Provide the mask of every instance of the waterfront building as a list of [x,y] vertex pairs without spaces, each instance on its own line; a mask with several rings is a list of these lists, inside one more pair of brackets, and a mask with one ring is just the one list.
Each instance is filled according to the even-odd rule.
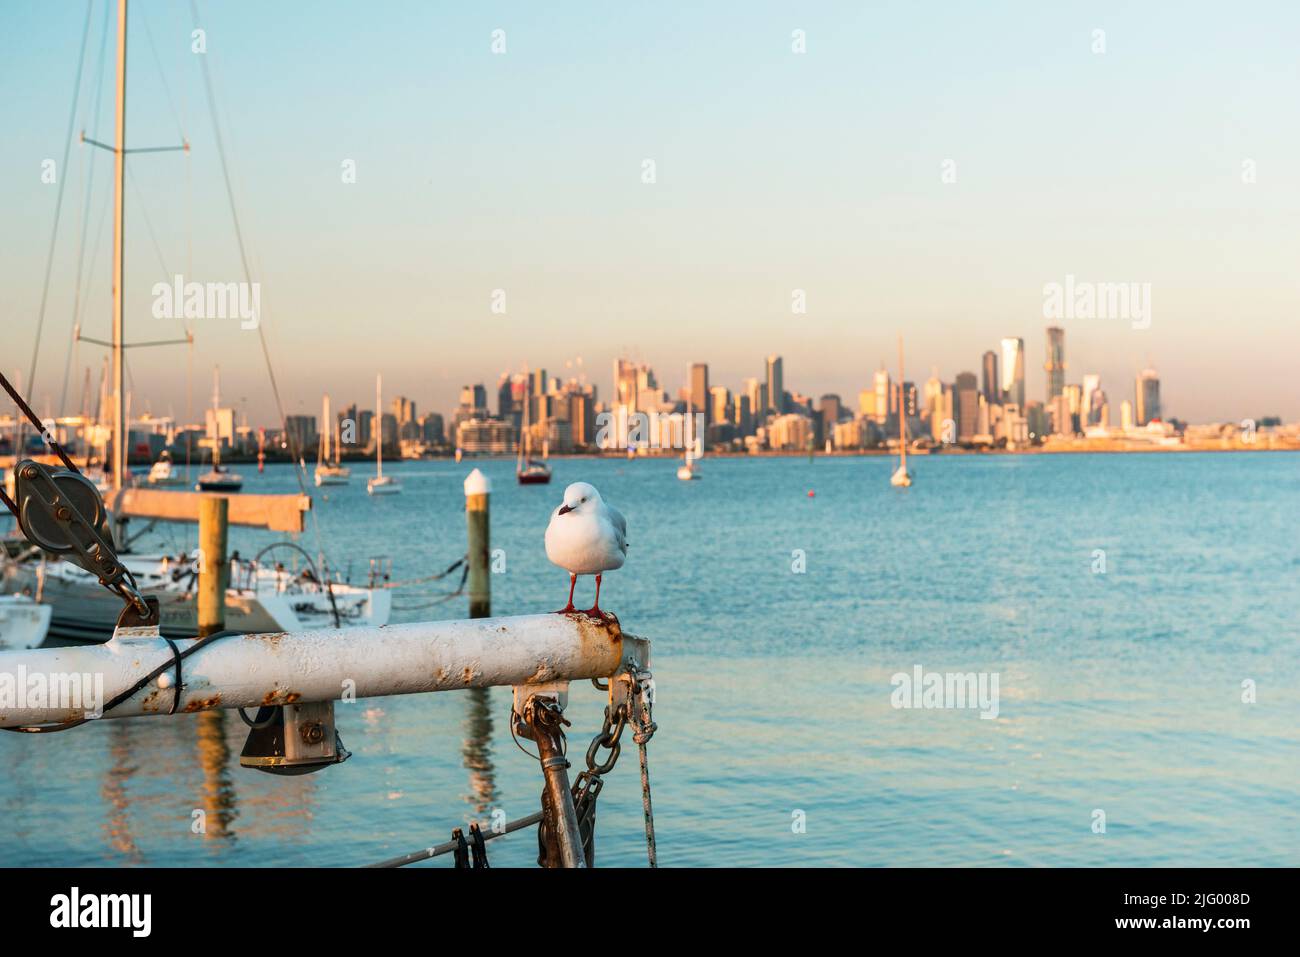
[[1047,353],[1045,367],[1047,374],[1046,397],[1048,404],[1064,392],[1066,364],[1065,355],[1065,338],[1064,329],[1053,326],[1047,328]]
[[785,393],[783,381],[783,358],[777,355],[769,355],[766,361],[766,381],[768,406],[765,411],[778,414],[785,413]]
[[864,430],[866,426],[866,420],[858,419],[848,419],[833,424],[830,435],[834,448],[843,450],[863,448],[865,444],[864,439]]
[[953,390],[953,413],[952,418],[955,424],[957,442],[964,443],[972,442],[978,431],[980,409],[978,383],[975,374],[970,372],[961,372],[956,378]]
[[570,391],[567,396],[568,410],[568,420],[570,424],[571,440],[576,447],[587,448],[594,444],[595,434],[595,406],[594,393],[590,391]]
[[814,424],[811,418],[804,415],[792,413],[775,416],[768,425],[768,446],[774,450],[807,450],[814,437]]
[[1035,400],[1026,402],[1025,415],[1029,441],[1039,441],[1049,433],[1050,427],[1047,410],[1044,404]]
[[1083,378],[1081,397],[1081,405],[1079,410],[1080,422],[1084,428],[1093,424],[1093,408],[1096,395],[1100,390],[1100,374],[1085,374]]
[[1025,381],[1024,342],[1023,338],[1003,338],[1002,343],[1001,380],[1001,393],[1000,400],[1004,403],[1014,404],[1023,409],[1025,401]]
[[984,396],[989,403],[1001,403],[1001,387],[998,374],[998,357],[996,352],[989,350],[983,354],[982,370],[983,376],[982,383]]
[[496,418],[478,417],[470,417],[459,422],[456,429],[456,445],[466,453],[502,454],[514,452],[517,433],[511,423]]
[[731,395],[730,390],[723,386],[715,386],[709,391],[710,400],[708,413],[706,417],[706,424],[729,424],[732,418],[731,409]]
[[894,409],[895,403],[892,398],[892,383],[888,371],[882,367],[873,374],[874,404],[872,416],[875,421],[883,424],[888,422],[891,413]]
[[290,444],[290,448],[300,455],[306,454],[304,450],[309,450],[317,444],[318,440],[317,418],[313,415],[287,415],[285,421],[285,431]]
[[704,414],[706,427],[713,419],[710,401],[710,393],[708,367],[707,363],[695,363],[690,366],[689,371],[688,403],[687,410],[694,414]]
[[734,408],[734,420],[738,433],[742,438],[753,434],[754,424],[750,394],[739,394],[735,397]]
[[438,413],[429,412],[420,421],[420,432],[422,440],[427,444],[433,446],[440,446],[445,444],[445,426],[443,416]]
[[1162,420],[1160,401],[1160,384],[1158,376],[1155,370],[1148,368],[1137,375],[1136,382],[1136,424],[1140,427],[1156,420]]

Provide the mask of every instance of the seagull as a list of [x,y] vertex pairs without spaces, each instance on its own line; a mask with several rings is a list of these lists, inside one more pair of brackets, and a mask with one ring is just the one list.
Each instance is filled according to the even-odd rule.
[[547,559],[570,573],[571,583],[568,603],[558,614],[574,613],[573,594],[578,574],[594,574],[596,578],[596,598],[592,607],[585,614],[603,619],[609,617],[598,608],[602,572],[622,568],[628,549],[625,518],[618,510],[604,502],[597,490],[587,482],[575,482],[565,489],[563,501],[553,512],[544,537]]

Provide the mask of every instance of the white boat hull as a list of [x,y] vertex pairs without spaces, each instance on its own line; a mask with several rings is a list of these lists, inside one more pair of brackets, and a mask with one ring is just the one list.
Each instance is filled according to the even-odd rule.
[[891,485],[895,487],[910,487],[912,483],[912,475],[904,468],[900,466],[891,477]]
[[[225,597],[225,622],[227,629],[244,632],[290,631],[335,627],[334,608],[338,609],[341,627],[386,625],[391,611],[391,594],[386,590],[335,584],[333,607],[328,592],[317,584],[305,585],[292,575],[266,568],[250,581],[237,578]],[[122,606],[121,600],[99,585],[97,579],[75,565],[59,561],[43,563],[40,559],[8,565],[1,588],[8,594],[40,594],[42,606],[51,609],[49,632],[59,638],[97,642],[108,641]],[[177,565],[180,575],[175,578],[159,556],[126,556],[123,561],[135,574],[143,595],[159,599],[161,631],[171,637],[194,637],[198,634],[196,586],[189,571]]]
[[332,469],[326,470],[318,468],[315,473],[314,478],[316,487],[329,486],[340,486],[349,484],[350,478],[350,470],[346,468]]
[[367,490],[370,495],[384,495],[397,494],[402,491],[402,487],[400,483],[393,479],[386,477],[382,479],[372,478],[367,485]]
[[43,643],[49,631],[53,609],[47,604],[38,604],[24,595],[2,595],[0,599],[0,650],[17,650],[33,648]]

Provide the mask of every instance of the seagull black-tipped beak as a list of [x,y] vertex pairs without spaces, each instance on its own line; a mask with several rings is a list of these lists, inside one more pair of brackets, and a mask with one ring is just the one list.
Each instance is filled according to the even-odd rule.
[[567,513],[573,511],[572,507],[564,503],[558,510],[558,514],[562,515]]

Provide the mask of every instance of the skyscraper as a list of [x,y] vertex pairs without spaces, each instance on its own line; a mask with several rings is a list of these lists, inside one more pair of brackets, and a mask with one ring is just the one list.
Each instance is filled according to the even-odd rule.
[[1003,338],[1002,343],[1001,386],[1001,401],[1005,404],[1014,404],[1021,408],[1024,408],[1025,397],[1024,338]]
[[784,405],[783,360],[779,355],[772,355],[767,358],[766,363],[767,405],[769,411],[782,415],[785,411]]
[[1085,374],[1083,378],[1081,400],[1081,406],[1079,410],[1081,427],[1086,428],[1094,423],[1094,405],[1096,401],[1096,396],[1100,389],[1100,374]]
[[891,378],[887,370],[882,367],[873,374],[873,386],[875,397],[873,418],[879,423],[883,424],[887,423],[891,413],[896,406],[896,401],[893,397]]
[[957,375],[954,386],[954,403],[953,416],[956,426],[958,442],[970,442],[978,432],[980,407],[978,381],[974,373],[964,372]]
[[704,363],[695,363],[690,366],[689,373],[689,413],[705,415],[704,423],[708,426],[713,420],[712,411],[710,407],[710,396],[708,366]]
[[1062,393],[1064,389],[1066,364],[1065,359],[1065,337],[1064,330],[1059,327],[1053,326],[1047,328],[1047,351],[1045,367],[1047,374],[1047,403],[1051,405],[1051,400]]
[[1136,381],[1136,398],[1135,409],[1137,426],[1144,426],[1152,421],[1161,419],[1160,396],[1159,392],[1160,384],[1156,371],[1152,369],[1147,369],[1138,374]]
[[709,410],[707,424],[728,424],[730,420],[731,396],[730,390],[723,386],[717,386],[710,389]]
[[920,415],[920,408],[917,388],[913,382],[902,382],[901,387],[902,404],[901,413],[907,418],[914,418]]
[[1001,387],[998,375],[998,357],[996,352],[989,350],[984,353],[982,367],[983,376],[982,381],[984,395],[987,401],[992,404],[1002,404]]
[[743,390],[748,399],[748,413],[750,417],[750,422],[743,425],[745,435],[751,434],[752,423],[755,419],[760,423],[764,417],[766,405],[765,398],[765,385],[756,378],[746,378],[743,384]]

